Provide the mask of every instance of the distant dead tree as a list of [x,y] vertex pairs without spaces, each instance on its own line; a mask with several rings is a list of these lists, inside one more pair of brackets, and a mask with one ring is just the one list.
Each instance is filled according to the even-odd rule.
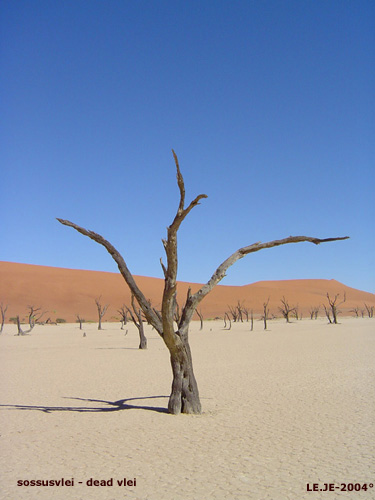
[[290,314],[294,313],[296,309],[295,307],[290,306],[288,300],[287,300],[284,295],[280,300],[282,304],[282,306],[278,308],[279,310],[282,314],[287,323],[290,323]]
[[100,297],[95,299],[95,303],[97,308],[98,316],[98,330],[102,330],[102,319],[104,316],[109,306],[108,304],[103,306],[101,303],[101,295]]
[[294,315],[296,320],[302,320],[303,318],[303,314],[302,310],[300,313],[299,309],[299,305],[297,304],[295,307]]
[[22,330],[20,319],[18,314],[16,317],[16,322],[18,331],[17,335],[20,336],[24,335],[27,333]]
[[338,302],[338,299],[340,294],[336,294],[334,298],[331,298],[328,292],[327,293],[327,298],[332,315],[332,321],[329,315],[327,313],[327,309],[325,306],[326,315],[330,323],[334,324],[338,324],[338,320],[337,319],[338,315],[340,312],[338,308],[341,305],[346,301],[346,296],[345,292],[344,295],[343,300],[342,300]]
[[240,301],[241,300],[238,300],[236,308],[237,308],[238,314],[238,320],[239,322],[243,322],[243,312],[244,312],[242,304]]
[[51,321],[53,320],[49,317],[48,316],[47,320],[44,321],[40,324],[45,325],[56,325],[58,324],[57,321]]
[[251,309],[250,314],[251,327],[250,330],[253,331],[254,326],[254,322],[253,309]]
[[62,224],[73,228],[77,231],[105,247],[117,264],[121,274],[129,287],[148,321],[160,335],[169,351],[173,375],[172,389],[168,405],[169,412],[173,414],[186,413],[201,414],[201,405],[198,388],[193,369],[192,358],[188,336],[189,325],[193,315],[200,303],[224,277],[228,268],[240,259],[247,255],[264,249],[292,243],[310,242],[317,245],[323,243],[348,238],[328,238],[322,239],[304,236],[290,236],[284,239],[271,241],[264,243],[258,242],[239,249],[222,262],[205,285],[193,294],[189,288],[179,322],[176,330],[174,320],[174,307],[177,291],[177,269],[178,265],[177,246],[177,233],[182,223],[193,208],[199,204],[200,200],[208,197],[204,194],[199,195],[185,208],[185,186],[176,154],[172,151],[175,161],[180,199],[176,214],[171,224],[167,229],[167,238],[163,240],[167,261],[166,266],[161,260],[161,264],[165,279],[161,314],[151,307],[145,296],[138,287],[122,256],[113,245],[98,234],[79,226],[72,222],[61,219],[56,219]]
[[5,321],[6,316],[6,312],[8,308],[8,305],[3,306],[5,305],[2,303],[0,303],[1,322],[0,327],[0,335],[3,331],[3,329]]
[[201,311],[197,309],[196,308],[196,313],[198,316],[200,320],[200,330],[204,329],[203,328],[203,316]]
[[243,322],[243,316],[246,316],[248,322],[249,314],[249,309],[244,307],[240,300],[238,300],[236,305],[234,306],[229,306],[228,304],[228,311],[227,315],[229,316],[229,314],[231,315],[233,322]]
[[85,319],[83,319],[78,313],[76,316],[76,319],[80,326],[80,330],[82,330],[82,326],[85,321]]
[[366,305],[368,304],[364,303],[369,318],[373,318],[374,312],[374,306]]
[[232,329],[231,328],[231,320],[229,315],[228,312],[225,312],[224,317],[224,326],[225,330],[227,328],[227,324],[226,319],[227,318],[229,322],[229,325],[228,330]]
[[118,311],[118,312],[120,315],[121,329],[124,329],[124,327],[127,323],[128,320],[127,315],[128,312],[126,306],[123,304]]
[[40,320],[45,313],[46,312],[41,312],[41,308],[39,307],[34,307],[33,305],[29,305],[28,308],[29,312],[28,313],[28,319],[30,330],[29,328],[28,332],[31,331]]
[[[31,306],[29,306],[29,316],[28,314],[29,329],[27,330],[23,330],[21,324],[20,318],[18,314],[16,317],[16,322],[18,331],[17,336],[21,336],[26,335],[32,331],[35,326],[36,322],[35,317],[31,317],[30,314],[31,314],[37,310]],[[38,308],[36,309],[41,309],[39,308]]]
[[141,309],[135,305],[134,295],[132,295],[131,300],[131,304],[132,308],[131,310],[128,306],[127,310],[129,313],[132,321],[137,328],[139,333],[140,340],[139,349],[147,349],[147,339],[144,332],[144,328]]
[[360,309],[357,305],[356,307],[355,307],[348,312],[353,312],[357,318],[359,317]]
[[323,305],[324,309],[326,317],[327,317],[329,324],[332,324],[333,322],[331,318],[329,306],[328,308],[324,303]]
[[321,306],[311,306],[309,310],[310,318],[311,320],[315,319],[315,320],[317,319],[320,307]]
[[244,306],[244,305],[240,306],[242,307],[242,312],[245,316],[246,318],[246,322],[250,321],[249,320],[250,309]]
[[264,322],[264,330],[267,330],[267,321],[269,318],[269,310],[268,306],[270,298],[269,296],[267,301],[263,303],[263,314],[262,318]]
[[237,306],[229,306],[228,304],[228,316],[231,315],[232,317],[233,322],[237,322],[238,318],[238,311]]

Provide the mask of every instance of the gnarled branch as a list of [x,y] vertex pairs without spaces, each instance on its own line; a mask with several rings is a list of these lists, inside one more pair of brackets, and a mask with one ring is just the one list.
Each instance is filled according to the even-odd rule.
[[144,313],[148,321],[156,330],[161,336],[163,331],[162,325],[158,317],[155,313],[147,300],[137,285],[122,256],[111,243],[106,240],[100,235],[92,231],[85,229],[70,221],[57,218],[58,221],[62,224],[73,228],[80,233],[90,238],[105,247],[108,252],[117,263],[119,270]]
[[249,254],[265,249],[292,243],[310,242],[316,245],[322,243],[348,239],[350,236],[327,238],[323,239],[305,236],[289,236],[289,237],[264,243],[258,242],[248,246],[241,248],[235,252],[222,263],[216,270],[208,282],[204,285],[194,294],[189,298],[187,300],[182,314],[181,325],[189,324],[196,308],[201,301],[226,275],[227,269],[240,259]]

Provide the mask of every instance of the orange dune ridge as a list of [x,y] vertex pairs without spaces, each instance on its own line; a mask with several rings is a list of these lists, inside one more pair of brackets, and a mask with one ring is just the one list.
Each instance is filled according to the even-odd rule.
[[[12,317],[26,318],[28,306],[40,307],[45,313],[42,320],[62,318],[68,322],[75,322],[78,314],[87,321],[97,321],[95,299],[100,297],[103,305],[110,304],[103,321],[119,321],[118,309],[124,304],[130,306],[131,296],[128,287],[119,273],[78,270],[5,262],[0,262],[0,303],[9,307],[6,313],[7,322]],[[353,308],[365,309],[364,304],[375,307],[375,295],[349,287],[335,280],[303,279],[299,280],[267,281],[241,286],[217,285],[201,304],[200,309],[205,319],[222,317],[230,306],[235,306],[239,301],[247,308],[254,311],[254,317],[260,317],[264,302],[269,298],[270,315],[281,316],[279,309],[281,305],[280,300],[284,295],[291,306],[297,306],[304,318],[308,317],[310,308],[320,306],[319,314],[324,315],[323,303],[327,304],[326,292],[332,297],[340,293],[339,302],[346,295],[346,302],[339,307],[343,315],[354,315]],[[155,308],[160,309],[164,280],[140,276],[133,276],[146,298],[150,300]],[[194,293],[202,285],[194,283],[178,282],[178,302],[183,305],[189,286]]]

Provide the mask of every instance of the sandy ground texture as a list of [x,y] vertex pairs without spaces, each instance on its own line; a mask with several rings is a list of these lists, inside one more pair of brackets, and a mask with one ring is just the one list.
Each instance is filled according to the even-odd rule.
[[[251,333],[248,323],[234,324],[230,331],[223,330],[223,322],[205,322],[203,331],[199,331],[199,323],[193,323],[190,336],[195,369],[204,412],[199,416],[173,416],[166,413],[171,377],[168,352],[155,332],[147,327],[148,349],[140,352],[135,327],[127,324],[128,335],[116,325],[104,324],[104,331],[97,331],[95,324],[85,324],[86,338],[76,325],[36,326],[29,336],[17,337],[15,325],[6,325],[0,339],[1,434],[0,497],[6,500],[40,499],[105,500],[129,499],[146,500],[192,500],[227,499],[236,500],[375,499],[375,487],[360,491],[308,492],[307,485],[331,483],[339,487],[342,483],[375,484],[375,393],[374,360],[375,319],[343,319],[340,325],[328,325],[325,320],[304,320],[287,324],[279,320],[269,322],[269,331],[263,331],[259,321]],[[59,480],[74,480],[74,486],[18,486],[16,481]],[[114,481],[106,486],[86,485],[89,480]],[[125,479],[137,484],[117,485]]]

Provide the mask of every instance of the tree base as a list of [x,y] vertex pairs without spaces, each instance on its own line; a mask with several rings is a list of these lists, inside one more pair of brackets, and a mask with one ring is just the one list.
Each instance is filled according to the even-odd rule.
[[201,405],[197,383],[194,375],[190,350],[188,344],[171,353],[171,362],[173,374],[172,391],[169,399],[168,408],[168,412],[175,415],[182,413],[189,414],[201,414]]

